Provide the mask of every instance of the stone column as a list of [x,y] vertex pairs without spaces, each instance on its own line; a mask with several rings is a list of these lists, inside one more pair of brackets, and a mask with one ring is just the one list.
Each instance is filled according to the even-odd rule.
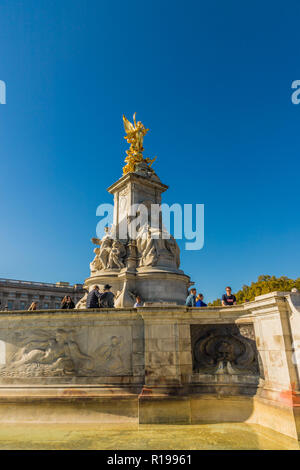
[[190,402],[189,397],[184,395],[184,388],[182,385],[182,371],[186,372],[191,370],[191,353],[180,348],[188,348],[188,342],[186,325],[180,325],[172,309],[164,308],[163,312],[158,307],[146,312],[141,309],[140,311],[144,320],[145,372],[145,385],[139,399],[139,423],[183,423],[187,424],[191,422],[190,409]]
[[298,367],[294,360],[293,338],[298,338],[299,326],[290,322],[291,312],[287,299],[289,293],[281,292],[274,292],[256,297],[255,301],[245,305],[245,310],[251,310],[254,317],[254,323],[257,348],[260,356],[263,379],[262,387],[255,403],[257,422],[283,433],[296,437],[300,430],[299,409],[300,401]]

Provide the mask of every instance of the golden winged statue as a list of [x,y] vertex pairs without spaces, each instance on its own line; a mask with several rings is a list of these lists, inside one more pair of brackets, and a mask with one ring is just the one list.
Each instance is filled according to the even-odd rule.
[[134,172],[136,164],[140,162],[145,161],[150,167],[157,157],[152,160],[148,158],[144,159],[143,156],[143,140],[145,135],[150,130],[145,128],[141,121],[136,122],[136,113],[134,113],[133,118],[133,124],[123,115],[124,129],[125,127],[126,134],[125,138],[130,145],[130,149],[126,151],[127,155],[125,159],[126,164],[123,168],[123,174],[130,172]]

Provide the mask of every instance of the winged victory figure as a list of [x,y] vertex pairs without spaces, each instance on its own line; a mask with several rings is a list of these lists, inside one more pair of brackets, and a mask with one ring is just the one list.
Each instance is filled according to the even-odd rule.
[[131,143],[129,150],[126,151],[127,155],[125,159],[126,164],[123,168],[123,174],[135,171],[135,165],[140,162],[144,161],[151,166],[154,161],[156,157],[151,160],[149,158],[143,159],[143,140],[145,135],[150,130],[145,128],[141,121],[136,122],[136,113],[134,113],[133,118],[133,124],[123,115],[124,126],[126,134],[125,138],[130,145]]

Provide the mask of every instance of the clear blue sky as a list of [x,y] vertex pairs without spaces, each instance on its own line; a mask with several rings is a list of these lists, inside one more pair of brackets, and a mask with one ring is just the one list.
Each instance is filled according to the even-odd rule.
[[182,251],[182,267],[193,279],[208,301],[220,296],[228,283],[235,291],[261,274],[300,276],[300,190],[300,141],[299,137],[300,107],[291,103],[291,82],[300,78],[299,43],[300,2],[220,0],[200,1],[160,1],[2,0],[0,6],[0,78],[7,84],[7,105],[0,105],[0,202],[0,277],[51,282],[59,281],[82,282],[89,274],[89,263],[93,257],[93,246],[90,241],[97,225],[96,208],[100,203],[113,201],[105,189],[120,177],[126,148],[122,123],[123,112],[129,117],[137,110],[137,117],[151,130],[145,139],[145,156],[158,155],[155,169],[164,183],[170,186],[163,202],[205,203],[205,246],[200,252]]

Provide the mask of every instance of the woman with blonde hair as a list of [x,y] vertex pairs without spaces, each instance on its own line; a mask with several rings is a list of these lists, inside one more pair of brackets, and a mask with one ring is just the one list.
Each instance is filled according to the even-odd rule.
[[67,296],[64,296],[63,300],[62,298],[60,309],[66,309],[67,307]]
[[196,299],[196,307],[207,307],[207,304],[203,302],[203,298],[204,298],[203,294],[199,293]]
[[33,311],[37,309],[37,302],[32,302],[29,308],[28,307],[28,311]]

